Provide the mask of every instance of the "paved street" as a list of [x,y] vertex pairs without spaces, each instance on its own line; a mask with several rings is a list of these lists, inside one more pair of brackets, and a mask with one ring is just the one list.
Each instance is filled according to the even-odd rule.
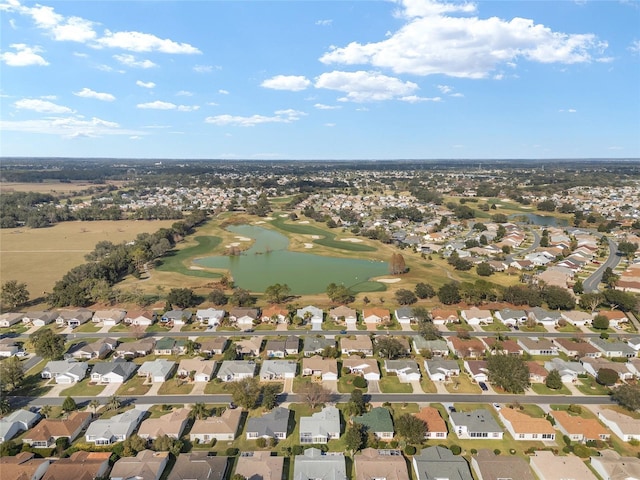
[[583,285],[585,292],[597,292],[600,283],[604,272],[608,267],[613,270],[618,264],[622,257],[617,255],[617,250],[618,246],[616,242],[610,238],[608,238],[609,254],[608,258],[601,265],[591,276],[584,280]]

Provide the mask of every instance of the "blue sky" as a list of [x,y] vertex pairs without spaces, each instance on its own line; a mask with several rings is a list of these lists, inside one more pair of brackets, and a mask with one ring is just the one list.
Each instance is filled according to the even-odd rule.
[[638,1],[537,1],[441,2],[426,0],[369,1],[62,1],[40,3],[0,0],[0,155],[29,156],[262,159],[581,158],[640,158],[640,5]]

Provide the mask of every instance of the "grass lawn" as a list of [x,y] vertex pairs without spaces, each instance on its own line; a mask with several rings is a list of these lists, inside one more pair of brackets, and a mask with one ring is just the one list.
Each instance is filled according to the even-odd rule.
[[457,377],[453,377],[453,381],[445,383],[445,387],[449,393],[478,394],[482,392],[479,386],[471,381],[471,379],[466,374],[462,374]]
[[293,381],[292,388],[294,393],[297,393],[301,391],[304,386],[309,384],[313,381],[312,380],[310,376],[300,377],[302,376],[296,376]]
[[407,413],[411,414],[418,413],[420,409],[419,405],[416,403],[410,403],[392,403],[390,409],[392,414],[394,418],[397,416]]
[[205,387],[204,392],[206,394],[230,394],[229,390],[227,389],[228,385],[224,382],[209,381]]
[[505,325],[501,322],[497,320],[494,320],[493,323],[481,327],[483,331],[493,332],[497,332],[510,331],[510,329]]
[[583,330],[573,325],[569,324],[563,327],[556,327],[556,331],[566,333],[573,333],[580,332]]
[[445,325],[448,330],[453,332],[462,331],[474,331],[474,328],[467,323],[462,321],[459,323],[448,323]]
[[209,254],[222,242],[222,238],[215,236],[197,236],[193,239],[196,243],[196,245],[191,244],[184,248],[171,252],[161,260],[161,264],[156,267],[157,270],[163,272],[175,272],[183,275],[216,279],[221,278],[221,274],[212,272],[205,270],[192,270],[184,263],[192,258]]
[[541,395],[571,395],[571,392],[564,384],[561,389],[553,390],[549,388],[544,384],[536,383],[531,384],[531,388],[536,394]]
[[535,327],[520,326],[520,331],[530,333],[541,333],[547,332],[547,329],[543,326],[539,325],[533,326]]
[[408,383],[400,383],[400,382],[397,376],[385,376],[380,378],[379,383],[380,391],[383,393],[412,393],[413,391],[412,385]]
[[172,410],[182,408],[185,406],[181,404],[163,404],[161,405],[155,405],[151,406],[148,410],[149,415],[148,418],[158,418],[171,412]]
[[590,377],[585,379],[583,378],[579,378],[576,384],[576,388],[582,393],[586,395],[608,395],[610,391],[606,386],[601,385],[597,383],[595,379]]
[[74,329],[74,333],[93,333],[99,331],[103,326],[102,324],[94,323],[90,321],[86,323],[81,325]]
[[122,323],[120,323],[110,329],[108,333],[124,332],[128,332],[128,331],[132,330],[132,328],[126,324]]
[[116,395],[124,396],[135,395],[144,395],[150,390],[151,386],[150,384],[145,385],[144,383],[146,379],[145,377],[135,376],[126,382],[117,390]]
[[99,385],[90,382],[90,378],[85,378],[85,379],[66,389],[60,392],[59,396],[63,397],[70,396],[74,397],[77,396],[96,396],[102,392],[107,385]]
[[32,374],[25,375],[24,380],[20,388],[11,392],[12,395],[38,397],[42,396],[50,390],[53,386],[55,384],[53,380],[43,379],[41,378],[40,373],[47,361],[48,360],[44,360],[30,370]]
[[155,323],[147,327],[145,331],[148,333],[168,333],[171,329],[167,327],[160,323]]
[[[338,381],[338,391],[341,393],[350,393],[357,388],[353,383],[355,379],[360,376],[352,374],[342,374]],[[366,391],[366,387],[362,390]]]
[[194,386],[194,383],[181,381],[177,382],[175,377],[164,382],[158,390],[158,394],[163,395],[186,395],[190,394]]

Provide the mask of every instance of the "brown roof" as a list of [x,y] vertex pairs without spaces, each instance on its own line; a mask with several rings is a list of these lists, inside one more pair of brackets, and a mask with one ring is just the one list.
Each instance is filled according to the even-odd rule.
[[281,480],[284,466],[284,456],[271,456],[271,452],[267,451],[255,451],[248,455],[242,455],[238,458],[235,473],[239,474],[248,479],[273,480]]
[[40,458],[34,458],[35,454],[28,452],[22,452],[14,456],[0,457],[0,471],[2,474],[3,478],[15,480],[31,480],[36,472],[44,462],[48,464],[51,460]]
[[371,448],[367,448],[354,457],[355,469],[355,476],[354,480],[369,480],[375,478],[385,478],[385,480],[409,480],[409,475],[406,463],[402,455],[380,455],[379,450]]
[[220,417],[211,417],[204,419],[195,421],[190,431],[191,434],[231,433],[235,434],[237,432],[242,413],[241,409],[226,409]]
[[469,339],[461,339],[455,336],[449,338],[455,350],[461,353],[471,352],[475,352],[482,353],[485,349],[485,347],[481,340],[475,338]]
[[458,314],[455,309],[435,308],[431,312],[432,317],[434,320],[438,319],[445,320],[451,318],[458,319]]
[[555,434],[555,430],[549,421],[544,418],[535,418],[509,407],[500,409],[500,414],[511,424],[515,433],[520,433],[525,434],[529,433],[536,434]]
[[612,311],[599,311],[598,314],[604,316],[610,320],[618,320],[627,321],[628,319],[626,315],[623,312],[614,310]]
[[374,307],[372,308],[368,308],[363,310],[363,317],[370,317],[368,316],[374,315],[384,319],[385,318],[389,318],[390,316],[390,311],[387,309],[382,308],[378,307]]
[[223,350],[228,340],[224,337],[212,337],[208,338],[200,343],[200,351],[206,351]]
[[417,413],[413,415],[422,420],[426,423],[428,432],[442,432],[447,433],[447,429],[446,422],[442,418],[439,412],[436,408],[432,407],[424,407]]
[[373,348],[372,341],[368,336],[364,335],[356,335],[355,338],[343,337],[340,341],[340,345],[341,349],[352,350],[372,350]]
[[595,419],[586,419],[579,416],[574,416],[563,410],[553,411],[552,409],[551,414],[560,425],[571,435],[580,434],[587,440],[595,440],[600,439],[600,435],[608,435],[611,433]]
[[591,344],[587,342],[577,342],[572,339],[566,338],[557,338],[553,340],[567,351],[576,351],[578,356],[585,356],[590,353],[598,353],[599,351],[596,347]]
[[538,363],[534,361],[527,361],[526,363],[529,369],[530,375],[536,375],[542,377],[546,377],[548,374],[547,370],[541,365]]
[[490,348],[497,344],[501,345],[503,351],[509,353],[515,353],[522,352],[522,347],[518,345],[516,341],[509,339],[499,340],[495,337],[489,337],[484,339],[485,342],[489,348]]
[[67,419],[44,419],[37,425],[26,433],[24,438],[31,440],[49,441],[53,437],[70,437],[85,422],[93,415],[89,412],[72,412]]
[[79,451],[73,453],[70,457],[57,460],[50,465],[42,480],[93,480],[106,471],[111,452],[91,452]]
[[324,373],[338,373],[337,364],[337,360],[329,358],[323,358],[317,355],[311,357],[307,357],[303,358],[302,363],[302,371],[309,369],[315,371],[321,371]]
[[285,307],[278,305],[272,305],[267,307],[262,310],[262,318],[266,317],[270,318],[275,315],[277,315],[288,316],[289,312]]
[[147,436],[151,438],[155,438],[166,435],[176,438],[180,436],[185,425],[190,412],[190,410],[186,408],[179,408],[171,412],[158,418],[149,418],[144,420],[140,425],[138,434],[143,437]]

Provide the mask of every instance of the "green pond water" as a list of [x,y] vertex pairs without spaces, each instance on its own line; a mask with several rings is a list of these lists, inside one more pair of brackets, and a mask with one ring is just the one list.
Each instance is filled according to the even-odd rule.
[[256,292],[263,292],[266,287],[278,283],[285,283],[290,287],[293,294],[306,294],[323,293],[329,283],[343,284],[357,291],[377,291],[385,288],[378,282],[369,282],[369,278],[388,274],[388,263],[379,261],[331,257],[291,251],[288,250],[289,241],[287,237],[277,232],[256,226],[240,225],[226,228],[239,236],[255,239],[253,246],[238,256],[216,256],[201,258],[193,261],[202,266],[229,270],[237,286]]

